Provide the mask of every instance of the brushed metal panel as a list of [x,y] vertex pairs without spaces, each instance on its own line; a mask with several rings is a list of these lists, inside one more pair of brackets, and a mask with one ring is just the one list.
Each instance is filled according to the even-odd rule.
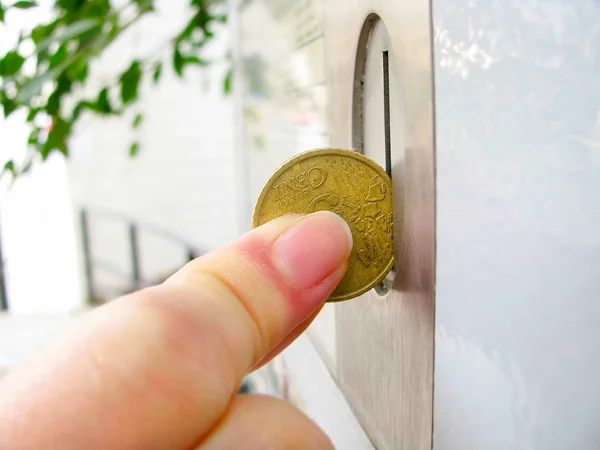
[[[378,14],[387,31],[385,39],[390,57],[390,73],[395,91],[390,93],[392,113],[392,169],[395,215],[395,248],[399,272],[391,290],[384,298],[373,292],[359,298],[336,306],[337,360],[337,379],[359,419],[376,446],[381,449],[431,449],[432,421],[434,317],[434,143],[430,8],[427,0],[328,0],[325,7],[325,20],[329,102],[328,107],[330,145],[358,149],[362,147],[356,131],[363,126],[356,111],[363,101],[360,97],[360,83],[355,83],[355,66],[363,22],[373,13]],[[380,162],[384,161],[384,149],[365,148],[365,153]],[[363,34],[361,45],[367,45],[370,39]]]

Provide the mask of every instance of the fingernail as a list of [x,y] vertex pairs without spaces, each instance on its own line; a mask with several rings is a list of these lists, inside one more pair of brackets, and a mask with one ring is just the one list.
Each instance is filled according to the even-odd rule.
[[352,237],[350,229],[346,222],[336,214],[326,211],[321,211],[304,217],[293,224],[278,237],[274,244],[274,259],[275,263],[283,274],[299,288],[307,289],[317,285],[342,265],[349,255],[352,247]]

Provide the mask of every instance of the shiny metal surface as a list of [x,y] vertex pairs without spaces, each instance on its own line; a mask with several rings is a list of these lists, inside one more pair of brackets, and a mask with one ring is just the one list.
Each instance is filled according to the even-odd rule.
[[[386,114],[384,110],[381,61],[383,50],[388,52],[390,93],[391,168],[394,194],[394,236],[398,273],[393,283],[393,290],[383,297],[373,291],[360,298],[336,306],[337,364],[337,379],[359,419],[378,449],[430,449],[432,432],[433,322],[433,278],[434,190],[433,167],[433,98],[431,74],[431,45],[429,1],[425,0],[330,0],[325,3],[325,37],[327,60],[329,138],[331,146],[360,149],[369,157],[385,165],[385,132]],[[374,21],[374,12],[382,19]]]
[[434,0],[433,5],[435,36],[435,67],[437,158],[437,255],[434,450],[486,449],[589,450],[600,448],[600,391],[596,385],[600,375],[600,224],[600,2],[591,0],[517,1]]

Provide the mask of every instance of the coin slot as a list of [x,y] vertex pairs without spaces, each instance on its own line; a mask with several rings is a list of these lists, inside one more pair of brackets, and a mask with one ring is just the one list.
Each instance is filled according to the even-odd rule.
[[378,295],[383,296],[387,296],[388,292],[392,290],[394,281],[396,276],[395,268],[393,268],[388,274],[382,282],[373,289]]
[[391,180],[392,175],[391,152],[391,136],[390,113],[390,92],[389,69],[389,55],[387,50],[382,52],[383,68],[383,92],[384,114],[385,151],[385,169]]
[[[392,177],[391,148],[391,135],[390,112],[390,92],[389,69],[389,54],[387,50],[382,51],[383,75],[383,96],[384,118],[385,159],[385,170],[391,180]],[[382,282],[374,288],[375,292],[381,296],[385,296],[392,288],[395,277],[395,266]]]
[[[384,23],[377,14],[373,13],[366,18],[360,35],[357,49],[354,75],[353,118],[353,148],[378,163],[386,172],[392,178],[392,160],[393,132],[392,128],[394,101],[397,87],[392,76],[393,64],[393,53],[388,50],[389,37]],[[393,269],[386,277],[374,290],[379,296],[386,296],[392,288],[397,273]]]

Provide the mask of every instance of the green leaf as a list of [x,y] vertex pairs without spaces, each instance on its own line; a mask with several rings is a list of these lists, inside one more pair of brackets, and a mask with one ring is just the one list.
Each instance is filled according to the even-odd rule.
[[58,26],[62,23],[61,18],[59,18],[46,25],[42,24],[37,26],[33,28],[30,34],[31,39],[33,40],[34,44],[38,44],[43,39],[51,35]]
[[9,77],[15,75],[21,68],[25,60],[26,59],[17,52],[18,51],[10,50],[0,61],[0,77]]
[[121,97],[123,104],[127,104],[137,99],[139,85],[141,78],[141,63],[136,59],[127,70],[120,76],[121,92]]
[[33,164],[33,159],[31,153],[30,154],[30,155],[25,162],[24,162],[19,171],[19,174],[24,174],[29,172]]
[[59,150],[63,155],[67,156],[67,148],[66,141],[71,129],[72,122],[68,122],[61,118],[56,118],[56,119],[45,143],[43,144],[40,152],[43,160],[46,160],[49,154],[54,150]]
[[28,140],[28,144],[33,146],[37,146],[38,144],[38,140],[40,132],[40,128],[34,128],[29,135]]
[[197,14],[193,16],[187,24],[183,31],[180,33],[176,39],[176,43],[178,44],[183,41],[187,39],[190,39],[197,25],[196,23],[198,18],[198,12]]
[[180,78],[183,74],[183,71],[186,65],[197,65],[203,67],[210,65],[209,61],[205,60],[193,55],[185,56],[180,51],[178,46],[176,46],[174,51],[173,58],[173,66],[175,71]]
[[88,62],[82,61],[77,64],[73,64],[67,67],[68,77],[74,81],[74,82],[78,82],[82,84],[86,81],[88,75],[89,67]]
[[157,62],[154,68],[153,75],[153,80],[154,84],[157,84],[159,81],[161,77],[162,71],[162,64],[161,62]]
[[72,113],[72,119],[71,117],[72,122],[74,122],[79,118],[81,114],[85,109],[96,110],[97,107],[95,103],[91,103],[90,101],[85,100],[80,102],[79,102],[75,107]]
[[27,103],[35,96],[39,94],[44,84],[49,81],[55,80],[64,67],[60,66],[47,71],[40,75],[34,77],[27,81],[28,82],[18,90],[16,100],[20,103]]
[[69,93],[72,87],[72,83],[69,79],[65,74],[61,74],[57,81],[56,87],[49,97],[45,108],[47,113],[51,116],[56,116],[60,114],[60,109],[63,95]]
[[138,7],[138,8],[141,12],[145,12],[154,11],[155,9],[153,0],[133,0],[134,2]]
[[100,28],[102,24],[99,20],[93,19],[86,19],[69,24],[55,36],[49,36],[41,40],[36,46],[36,52],[42,52],[47,51],[53,43],[61,44],[69,40],[82,34],[97,28]]
[[132,123],[133,128],[135,129],[139,128],[139,127],[143,120],[143,115],[140,113],[138,113],[135,117]]
[[48,114],[52,116],[58,115],[60,112],[61,99],[61,95],[56,89],[49,97],[45,108]]
[[68,53],[66,45],[61,45],[49,58],[49,68],[53,68],[64,62],[68,55]]
[[4,172],[9,172],[14,178],[16,172],[15,165],[13,160],[9,160],[9,161],[5,163],[4,168]]
[[71,119],[73,123],[78,119],[83,111],[87,109],[103,115],[108,115],[116,113],[110,102],[108,91],[108,88],[104,88],[99,92],[97,99],[93,102],[86,100],[81,101],[77,104],[73,110]]
[[35,45],[36,44],[42,40],[44,38],[48,36],[50,30],[49,27],[47,27],[43,25],[39,25],[35,27],[34,27],[31,32],[31,38]]
[[4,118],[8,118],[12,113],[18,109],[18,104],[12,100],[8,99],[6,101],[2,101],[3,110]]
[[27,9],[38,6],[38,5],[35,1],[21,0],[22,1],[18,1],[11,5],[13,8],[26,9]]
[[139,147],[140,147],[138,142],[135,142],[130,146],[129,151],[129,156],[132,157],[136,157],[139,152]]
[[28,37],[23,30],[21,30],[18,35],[18,38],[16,47],[18,48],[24,41],[27,37]]
[[200,58],[196,56],[185,56],[183,60],[185,65],[191,64],[192,65],[198,65],[204,67],[210,65],[209,61]]
[[75,107],[72,112],[71,119],[75,123],[79,118],[84,109],[89,106],[89,102],[85,101],[83,101],[78,103]]
[[4,90],[0,90],[0,104],[2,105],[3,109],[3,113],[5,118],[9,117],[10,114],[16,110],[19,106],[13,99],[9,98]]
[[41,110],[41,108],[30,108],[26,119],[27,122],[33,122],[35,119],[37,115]]
[[224,78],[223,85],[223,92],[228,95],[231,91],[232,83],[233,72],[233,68],[229,68]]
[[173,67],[176,73],[179,77],[181,77],[183,73],[184,59],[178,47],[175,47],[174,53],[173,56]]
[[113,112],[112,106],[111,106],[108,94],[108,88],[104,88],[99,92],[98,98],[96,102],[96,106],[95,110],[102,113],[109,114]]
[[0,4],[0,22],[4,22],[5,15],[5,11],[4,7]]

